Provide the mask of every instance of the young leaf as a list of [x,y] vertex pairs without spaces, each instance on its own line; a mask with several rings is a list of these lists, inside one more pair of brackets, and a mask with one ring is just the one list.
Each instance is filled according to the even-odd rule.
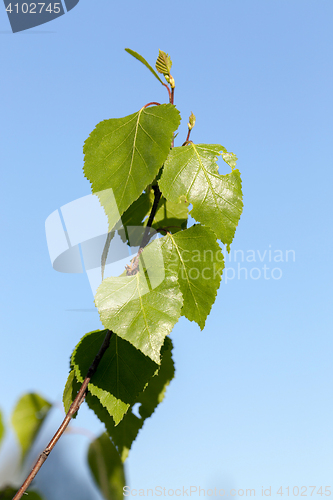
[[95,296],[95,303],[98,309],[101,321],[104,326],[129,342],[156,363],[160,364],[160,350],[166,335],[168,335],[179,318],[182,305],[182,297],[175,272],[164,267],[159,240],[155,240],[141,252],[140,260],[142,269],[132,276],[123,276],[105,279],[99,287]]
[[36,393],[30,393],[24,395],[18,402],[13,412],[11,420],[14,429],[22,449],[22,460],[29,450],[49,411],[52,405],[46,400]]
[[211,228],[219,239],[226,245],[231,245],[243,206],[240,174],[237,168],[227,175],[219,175],[216,160],[221,151],[228,153],[222,145],[208,145],[202,144],[196,145],[191,143],[184,147],[177,147],[172,149],[165,163],[159,185],[163,195],[171,201],[178,201],[181,196],[185,196],[188,202],[193,203],[193,208],[190,213],[196,220]]
[[123,500],[123,489],[126,484],[124,467],[119,457],[119,455],[115,447],[106,433],[104,433],[90,444],[88,451],[88,463],[93,476],[103,495],[106,500]]
[[[128,409],[135,401],[137,396],[144,388],[149,380],[158,368],[158,365],[146,356],[145,356],[128,342],[113,333],[111,337],[110,344],[99,365],[98,369],[88,387],[89,392],[98,398],[99,402],[106,408],[108,412],[113,418],[116,425],[119,423]],[[106,334],[106,330],[91,332],[85,335],[76,347],[72,355],[71,362],[75,372],[75,377],[79,383],[82,383],[90,365],[98,352],[101,345]]]
[[213,232],[208,228],[199,225],[195,225],[190,228],[173,235],[169,234],[163,238],[162,248],[166,266],[175,270],[178,274],[178,281],[184,300],[182,314],[191,321],[196,321],[202,330],[208,315],[215,300],[220,283],[222,273],[224,266],[223,255]]
[[147,67],[158,80],[159,82],[163,84],[163,82],[162,81],[154,70],[145,59],[141,55],[134,51],[128,48],[126,48],[125,51],[127,52],[142,63]]
[[191,114],[189,118],[188,127],[188,128],[190,131],[194,128],[196,120],[196,118],[192,111]]
[[[85,161],[84,168],[84,173],[91,183],[93,193],[98,193],[109,220],[109,231],[113,228],[118,219],[141,194],[148,184],[153,181],[168,155],[174,131],[178,128],[180,121],[179,111],[170,103],[141,109],[136,113],[123,118],[106,120],[99,123],[84,144]],[[114,203],[109,203],[110,195],[105,201],[102,192],[112,189],[114,197]],[[112,209],[107,207],[108,202]]]
[[5,432],[5,428],[3,422],[2,412],[0,410],[0,445],[1,443],[1,442],[4,436]]
[[160,50],[159,51],[159,55],[157,59],[156,64],[155,66],[158,72],[164,75],[169,75],[172,66],[172,62],[170,56],[164,52]]

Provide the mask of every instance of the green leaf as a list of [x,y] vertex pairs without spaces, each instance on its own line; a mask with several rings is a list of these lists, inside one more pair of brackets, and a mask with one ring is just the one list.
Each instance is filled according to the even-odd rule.
[[[6,489],[0,490],[0,500],[12,500],[15,495],[17,492],[18,488],[8,487],[4,488]],[[28,490],[24,496],[24,499],[29,500],[43,500],[43,497],[35,491]]]
[[99,123],[86,141],[84,147],[85,158],[84,173],[91,183],[93,193],[97,193],[108,217],[110,230],[114,227],[119,218],[135,200],[137,200],[146,186],[152,182],[158,173],[168,155],[174,131],[178,128],[180,121],[179,112],[172,104],[163,104],[141,109],[136,113],[123,118],[106,120]]
[[93,476],[105,499],[110,500],[123,500],[123,489],[126,484],[124,467],[119,457],[117,450],[106,433],[104,433],[90,444],[88,451],[88,462]]
[[159,82],[163,84],[163,82],[162,81],[154,70],[145,59],[141,55],[134,51],[128,48],[126,48],[125,51],[127,52],[142,63],[147,67],[158,80]]
[[24,394],[18,402],[13,412],[11,420],[14,429],[22,449],[22,457],[23,459],[32,445],[52,405],[46,400],[38,394],[34,393]]
[[[86,397],[86,401],[88,405],[95,413],[101,422],[103,422],[108,433],[116,446],[122,461],[125,462],[132,444],[136,438],[139,431],[143,426],[146,419],[151,416],[158,405],[163,400],[167,387],[174,376],[174,366],[172,358],[172,341],[167,337],[161,351],[162,360],[159,369],[156,373],[149,381],[144,391],[140,393],[120,423],[116,425],[105,408],[101,404],[97,398],[88,393]],[[132,412],[133,406],[139,403],[141,404],[139,411],[141,418],[139,418]]]
[[142,268],[138,273],[132,276],[123,276],[104,279],[99,287],[95,296],[95,303],[98,309],[101,321],[104,326],[116,333],[152,359],[156,363],[160,364],[160,350],[166,335],[168,335],[179,318],[182,305],[182,297],[177,280],[176,272],[164,268],[163,257],[160,245],[160,240],[155,240],[145,248],[140,257],[140,264]]
[[138,397],[135,404],[140,403],[139,413],[142,418],[138,418],[132,411],[133,406],[126,414],[118,426],[108,426],[107,430],[116,446],[123,462],[126,459],[133,442],[136,438],[139,431],[143,426],[146,419],[150,417],[154,412],[159,403],[163,401],[167,387],[173,378],[175,372],[172,357],[172,341],[167,337],[161,351],[162,360],[159,371],[150,380],[146,388]]
[[189,203],[193,203],[193,208],[190,213],[196,220],[211,228],[222,242],[228,246],[232,241],[243,209],[240,173],[238,169],[234,169],[231,173],[224,175],[219,175],[216,160],[221,152],[228,153],[222,145],[209,145],[201,144],[197,145],[190,143],[189,145],[172,149],[165,163],[159,186],[164,196],[171,201],[178,201],[183,195]]
[[162,248],[166,266],[171,268],[178,273],[178,281],[184,300],[182,314],[192,321],[196,321],[202,330],[204,328],[206,319],[215,300],[220,283],[224,265],[222,252],[216,240],[215,234],[208,228],[199,225],[195,225],[190,228],[175,235],[169,234],[163,238]]
[[2,413],[0,410],[0,444],[3,438],[5,433],[5,429],[3,421]]
[[[149,380],[158,369],[158,365],[131,345],[131,344],[114,333],[111,336],[110,344],[103,357],[99,365],[98,369],[88,387],[89,392],[93,395],[97,397],[100,402],[107,410],[117,424],[119,423],[130,406],[134,403],[137,396],[144,388]],[[75,376],[78,382],[82,383],[93,360],[102,345],[107,330],[91,332],[85,335],[76,347],[72,355],[71,362],[75,372]]]
[[159,51],[159,55],[157,59],[156,64],[155,66],[158,72],[163,74],[165,75],[169,75],[172,66],[172,62],[170,56],[164,52],[160,50]]

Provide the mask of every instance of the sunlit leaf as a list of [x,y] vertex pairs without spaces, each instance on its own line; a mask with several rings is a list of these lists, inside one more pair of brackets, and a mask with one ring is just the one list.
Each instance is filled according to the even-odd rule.
[[222,145],[209,145],[201,144],[197,145],[190,143],[189,145],[172,149],[165,164],[159,185],[164,196],[171,201],[177,201],[183,196],[194,206],[190,213],[196,220],[211,228],[222,242],[228,246],[232,241],[243,209],[240,173],[237,168],[227,175],[219,175],[216,161],[221,152],[228,153]]
[[140,257],[141,269],[136,275],[115,277],[105,279],[99,287],[95,296],[95,302],[99,312],[102,323],[105,327],[115,332],[157,363],[160,363],[160,350],[166,335],[170,333],[173,327],[179,318],[183,300],[179,287],[176,273],[170,269],[164,267],[163,256],[160,247],[159,240],[155,240],[144,250]]
[[166,267],[169,267],[177,272],[179,285],[183,296],[184,302],[182,314],[192,321],[196,321],[202,330],[205,324],[206,319],[216,298],[218,288],[220,284],[222,272],[224,267],[223,255],[213,232],[208,228],[199,225],[195,225],[190,228],[173,235],[168,233],[162,240],[162,248]]
[[[174,131],[178,128],[180,121],[179,113],[173,105],[169,104],[144,108],[135,113],[123,118],[106,120],[99,123],[86,141],[84,147],[85,160],[84,167],[84,173],[91,183],[93,193],[97,193],[109,219],[109,231],[113,228],[119,218],[135,200],[139,198],[146,186],[152,182],[158,173],[168,155]],[[113,196],[107,191],[112,190]]]

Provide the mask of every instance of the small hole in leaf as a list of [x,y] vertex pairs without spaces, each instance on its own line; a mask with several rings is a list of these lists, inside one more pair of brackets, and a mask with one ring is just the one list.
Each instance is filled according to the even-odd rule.
[[141,403],[135,403],[132,408],[132,413],[140,419],[142,418],[139,412],[139,409],[141,405]]

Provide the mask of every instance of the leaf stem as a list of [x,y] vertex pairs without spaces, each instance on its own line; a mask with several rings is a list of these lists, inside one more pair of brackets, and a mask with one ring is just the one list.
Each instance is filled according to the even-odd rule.
[[142,108],[144,109],[148,107],[148,106],[155,105],[160,105],[160,103],[156,102],[151,102],[147,104]]
[[47,446],[41,454],[24,482],[12,500],[20,500],[44,463],[69,424],[73,416],[79,409],[85,398],[89,382],[95,373],[102,358],[109,345],[112,334],[112,330],[108,330],[100,349],[89,368],[85,379],[84,380],[78,393],[70,407],[68,412],[59,428]]
[[183,145],[184,145],[189,142],[190,135],[191,133],[191,129],[189,129],[188,132],[186,139]]
[[172,101],[173,101],[172,93],[171,93],[168,85],[164,83],[161,84],[166,87],[169,95],[169,99],[170,103],[174,104],[173,103]]

